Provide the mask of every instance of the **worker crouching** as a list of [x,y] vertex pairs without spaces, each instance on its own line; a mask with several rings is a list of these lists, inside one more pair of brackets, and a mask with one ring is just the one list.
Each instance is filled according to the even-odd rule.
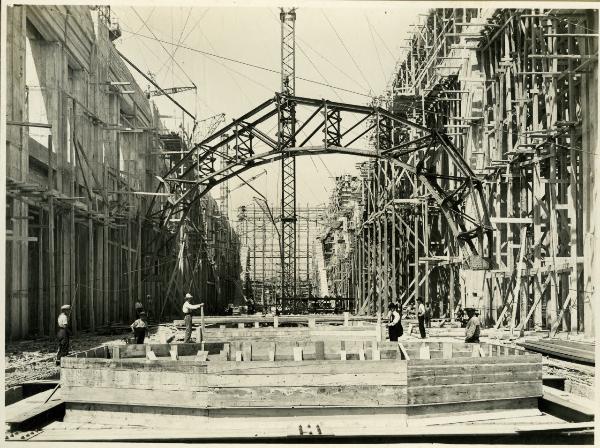
[[193,300],[193,296],[189,293],[186,293],[186,300],[182,307],[182,311],[184,314],[184,319],[186,328],[185,333],[184,343],[190,342],[192,331],[192,316],[193,310],[203,307],[204,304],[202,303],[196,305],[192,304]]
[[67,356],[69,352],[70,339],[71,331],[70,325],[70,321],[71,305],[63,305],[61,308],[61,313],[58,317],[57,323],[58,325],[58,334],[57,332],[58,348],[56,358],[56,365],[60,367],[60,361],[63,356]]
[[479,343],[480,330],[481,324],[478,316],[478,312],[473,309],[466,309],[469,319],[466,325],[466,333],[465,342],[470,343]]

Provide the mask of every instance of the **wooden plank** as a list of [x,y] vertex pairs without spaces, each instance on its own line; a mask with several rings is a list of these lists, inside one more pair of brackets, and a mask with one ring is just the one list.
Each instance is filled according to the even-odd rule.
[[408,404],[419,404],[442,403],[462,401],[482,400],[516,398],[534,397],[538,397],[542,396],[542,386],[541,381],[521,381],[515,382],[496,383],[493,387],[489,383],[479,384],[466,384],[435,386],[422,386],[413,388],[409,388],[408,400]]
[[315,341],[315,359],[317,360],[321,360],[325,359],[325,345],[324,341]]
[[229,362],[223,363],[215,362],[211,362],[204,366],[208,373],[247,375],[286,374],[312,374],[316,375],[340,373],[340,374],[351,373],[397,373],[406,372],[407,367],[406,361],[398,360],[383,360],[379,361],[369,360],[362,362],[350,363],[336,359],[338,360],[315,361],[304,361],[300,363],[292,361],[277,361],[273,362],[265,361],[254,361],[250,364],[239,362]]
[[199,361],[207,361],[209,352],[207,351],[198,351],[196,356],[196,360]]
[[587,399],[562,391],[546,386],[542,386],[543,395],[543,399],[555,404],[571,409],[593,418],[595,415],[596,403],[592,400]]
[[408,371],[409,378],[431,376],[461,375],[466,376],[473,374],[482,374],[498,372],[510,372],[531,371],[542,370],[542,363],[513,363],[508,365],[488,364],[473,364],[442,366],[424,366],[420,367],[411,365]]
[[444,342],[442,352],[443,352],[442,357],[444,359],[451,359],[453,354],[453,344],[451,343]]
[[502,383],[516,381],[541,381],[542,375],[541,370],[525,370],[514,372],[515,371],[499,372],[497,371],[483,374],[459,375],[411,376],[407,379],[409,388],[415,387],[428,386],[466,384],[470,384],[489,383],[494,385],[489,387],[496,387],[496,383]]
[[46,403],[33,404],[30,408],[20,413],[14,414],[5,418],[5,423],[11,426],[11,427],[22,424],[33,418],[37,417],[54,409],[65,404],[64,400],[60,399],[61,400],[52,400]]
[[252,359],[252,344],[247,342],[243,342],[242,345],[242,350],[243,360],[246,361],[251,361]]
[[63,398],[65,402],[98,403],[123,404],[129,405],[152,406],[184,407],[193,408],[205,408],[207,405],[207,392],[205,387],[203,390],[172,390],[142,389],[103,387],[75,386],[66,386],[62,388]]
[[378,385],[372,386],[358,385],[354,386],[345,386],[342,393],[339,386],[297,387],[289,387],[209,388],[209,406],[215,408],[226,407],[230,408],[237,407],[275,407],[288,408],[294,406],[345,406],[349,405],[356,406],[374,406],[397,405],[406,403],[407,397],[406,386],[383,386]]
[[194,361],[183,360],[173,361],[169,358],[165,358],[154,361],[149,361],[145,359],[134,359],[116,360],[112,359],[90,358],[83,359],[81,358],[65,357],[63,364],[63,368],[84,369],[98,369],[125,370],[140,370],[157,371],[190,372],[203,373],[207,371],[206,364],[200,364]]
[[428,345],[424,344],[422,344],[419,351],[419,359],[431,359],[430,350]]
[[516,363],[542,363],[542,356],[539,354],[525,354],[523,355],[509,355],[500,357],[470,358],[456,358],[440,360],[441,359],[421,360],[410,360],[408,365],[417,367],[420,366],[430,366],[432,365],[447,366],[459,364],[469,365],[476,364],[494,364],[498,365]]
[[294,361],[302,361],[303,357],[303,351],[302,347],[294,347],[293,349],[293,353]]
[[379,373],[375,372],[361,373],[341,373],[314,375],[309,373],[287,374],[280,374],[273,372],[272,374],[256,375],[243,375],[215,374],[201,375],[206,377],[206,385],[209,387],[267,387],[338,386],[343,387],[351,385],[392,386],[407,386],[407,380],[405,372],[391,372]]
[[160,390],[186,390],[206,386],[206,375],[192,372],[158,372],[127,370],[112,370],[104,369],[100,370],[82,369],[65,369],[61,374],[61,386],[73,386],[107,387],[122,388],[131,388],[146,389],[150,388]]

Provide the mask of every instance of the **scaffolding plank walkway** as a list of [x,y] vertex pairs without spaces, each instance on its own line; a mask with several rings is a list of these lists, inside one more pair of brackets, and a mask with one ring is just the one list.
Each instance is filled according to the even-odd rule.
[[64,405],[64,401],[61,396],[60,390],[53,389],[42,392],[5,407],[5,423],[9,425],[12,429],[18,428],[22,425],[31,420]]
[[544,354],[545,355],[591,364],[595,364],[595,345],[590,343],[577,342],[554,339],[545,339],[541,340],[526,340],[517,344],[529,350]]

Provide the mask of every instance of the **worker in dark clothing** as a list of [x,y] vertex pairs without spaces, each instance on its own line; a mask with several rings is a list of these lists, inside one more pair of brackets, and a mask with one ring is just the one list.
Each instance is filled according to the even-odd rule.
[[463,321],[464,317],[464,311],[461,305],[459,303],[458,308],[458,309],[456,313],[456,320],[461,323],[461,327],[463,327],[465,326]]
[[478,312],[473,309],[467,309],[467,313],[469,317],[466,327],[466,333],[465,342],[470,343],[479,343],[480,330],[481,324],[478,316]]
[[192,314],[193,310],[203,307],[204,304],[202,303],[195,305],[191,303],[193,300],[193,296],[189,293],[187,293],[185,298],[187,299],[183,305],[182,310],[184,314],[184,319],[186,327],[185,334],[184,343],[190,342],[192,330]]
[[398,338],[402,336],[403,330],[401,323],[401,318],[400,314],[398,310],[398,305],[394,303],[390,303],[388,307],[389,313],[388,312],[389,321],[386,325],[389,331],[389,341],[398,341]]
[[136,315],[139,319],[141,312],[145,311],[142,303],[138,301],[135,304],[135,309]]
[[417,314],[419,327],[421,338],[426,338],[425,321],[425,316],[426,312],[422,299],[417,299]]
[[146,313],[141,311],[139,317],[131,326],[133,332],[136,339],[136,344],[143,344],[146,337],[148,333],[148,326],[147,322]]
[[60,367],[60,361],[63,356],[67,356],[69,352],[70,336],[71,336],[70,321],[69,319],[71,310],[71,305],[63,305],[61,308],[61,313],[58,317],[57,324],[58,322],[58,332],[57,336],[58,342],[58,347],[56,359],[56,365]]
[[431,326],[431,309],[430,304],[431,303],[427,302],[425,304],[425,324],[427,328],[430,328]]

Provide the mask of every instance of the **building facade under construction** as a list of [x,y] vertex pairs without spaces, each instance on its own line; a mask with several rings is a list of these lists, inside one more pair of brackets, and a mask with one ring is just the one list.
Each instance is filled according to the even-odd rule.
[[[595,11],[567,10],[435,9],[415,23],[387,94],[378,99],[396,113],[448,135],[483,184],[494,236],[490,265],[481,283],[477,299],[467,304],[478,308],[487,325],[513,329],[546,329],[593,334],[594,297],[599,297],[593,280],[599,273],[597,231],[593,210],[598,198],[597,171],[597,15]],[[351,241],[328,266],[330,277],[344,279],[343,293],[357,297],[359,312],[385,311],[388,302],[414,303],[418,297],[430,303],[434,317],[452,317],[460,303],[464,307],[466,280],[462,268],[464,262],[443,217],[428,192],[416,187],[415,176],[392,162],[378,161],[362,165],[360,185],[355,186],[355,203],[340,210],[336,200],[330,206],[339,213],[333,219],[345,222],[341,245]],[[440,157],[431,173],[451,195],[448,201],[460,201],[467,191],[446,157]],[[404,160],[422,160],[426,147],[408,154]],[[348,188],[338,184],[338,195]]]
[[7,180],[6,259],[6,337],[12,339],[56,334],[56,314],[62,304],[73,304],[73,330],[89,330],[115,323],[128,322],[134,317],[134,302],[142,302],[156,320],[179,313],[182,297],[189,291],[204,299],[208,312],[217,312],[240,291],[239,238],[213,198],[205,196],[185,233],[174,231],[171,223],[153,215],[167,200],[164,193],[157,193],[159,177],[178,161],[188,144],[180,133],[171,133],[161,122],[158,111],[135,81],[127,64],[119,55],[112,41],[120,36],[119,26],[110,18],[110,7],[66,6],[16,6],[8,8],[6,68],[7,79],[6,176]]

